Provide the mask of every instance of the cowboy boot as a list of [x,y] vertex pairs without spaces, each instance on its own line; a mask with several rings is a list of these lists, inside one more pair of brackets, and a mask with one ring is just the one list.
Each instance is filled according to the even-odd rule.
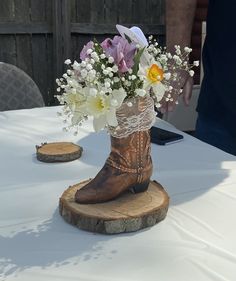
[[123,138],[118,138],[111,136],[111,152],[103,167],[94,179],[82,188],[77,191],[75,195],[75,201],[80,204],[99,203],[108,201],[114,199],[127,190],[132,190],[136,193],[146,191],[148,187],[152,173],[152,162],[150,152],[150,136],[149,129],[145,131],[137,131]]

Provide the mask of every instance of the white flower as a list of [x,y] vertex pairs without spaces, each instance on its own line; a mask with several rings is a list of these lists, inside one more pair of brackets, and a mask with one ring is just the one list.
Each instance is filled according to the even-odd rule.
[[85,99],[83,91],[84,91],[88,90],[84,88],[84,89],[81,90],[81,92],[76,91],[72,91],[64,96],[64,100],[68,107],[69,107],[73,117],[72,118],[71,120],[72,126],[76,125],[80,122],[82,121],[84,114],[84,105]]
[[58,85],[59,87],[61,84],[61,82],[57,77],[56,82]]
[[89,95],[93,97],[95,97],[96,96],[98,91],[96,91],[98,90],[94,88],[90,88],[89,91]]
[[105,59],[106,57],[106,55],[105,54],[101,54],[100,58],[101,56],[101,59]]
[[69,59],[67,59],[67,61],[66,59],[64,63],[67,65],[71,64],[71,60]]
[[76,61],[75,60],[72,66],[73,69],[75,70],[79,70],[80,68],[80,64]]
[[110,72],[106,69],[104,69],[103,72],[104,75],[108,75],[109,73]]
[[181,54],[181,50],[179,49],[177,49],[176,52],[177,55],[180,55]]
[[118,67],[119,66],[115,65],[112,67],[112,71],[116,73],[118,71]]
[[76,88],[78,85],[77,81],[73,80],[74,79],[70,79],[68,80],[67,81],[68,85],[73,88]]
[[148,92],[152,90],[154,94],[157,101],[160,101],[164,95],[166,90],[166,86],[161,82],[164,78],[164,72],[163,70],[158,63],[159,62],[152,61],[150,65],[142,66],[140,63],[140,67],[138,73],[138,77],[142,77],[144,84],[142,88]]
[[107,89],[111,87],[109,86],[111,86],[109,82],[105,82],[105,88],[107,88]]
[[91,56],[96,62],[99,61],[99,57],[97,53],[96,52],[92,52],[91,55]]
[[111,106],[115,107],[118,106],[118,101],[115,99],[111,99]]
[[96,75],[96,71],[93,69],[88,72],[88,76],[89,76],[91,82],[94,78],[95,80]]
[[102,129],[107,125],[111,126],[116,127],[118,124],[116,116],[116,109],[120,107],[123,102],[123,101],[126,96],[126,94],[123,88],[119,88],[121,89],[111,91],[113,92],[109,96],[105,95],[101,95],[99,92],[95,97],[89,96],[86,103],[86,107],[88,111],[88,113],[94,117],[93,125],[96,132]]
[[195,72],[192,70],[190,70],[189,73],[190,76],[193,77]]
[[135,91],[138,96],[143,97],[146,95],[146,91],[143,89],[136,89]]
[[199,61],[194,61],[193,64],[195,66],[199,66]]
[[192,52],[192,49],[188,47],[186,47],[185,46],[184,51],[188,53]]
[[113,63],[114,62],[114,58],[113,57],[109,57],[108,60],[109,63]]
[[93,69],[92,65],[91,64],[87,64],[86,68],[88,71]]
[[107,67],[108,74],[109,73],[111,73],[113,71],[111,67]]
[[86,78],[88,74],[87,70],[86,69],[82,69],[81,74],[82,78]]
[[171,73],[165,73],[164,76],[166,80],[169,80],[171,77]]

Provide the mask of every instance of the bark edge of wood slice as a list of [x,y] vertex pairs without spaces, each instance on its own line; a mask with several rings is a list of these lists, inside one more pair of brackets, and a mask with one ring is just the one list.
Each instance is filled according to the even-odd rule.
[[83,148],[71,142],[53,142],[51,143],[42,143],[40,146],[36,145],[36,156],[38,160],[44,162],[48,163],[59,162],[67,162],[75,160],[81,157],[83,149]]
[[91,180],[91,179],[79,183],[70,187],[64,191],[59,201],[59,210],[61,215],[65,220],[67,222],[83,230],[106,234],[114,234],[137,231],[141,229],[153,226],[163,220],[166,216],[169,205],[169,196],[162,186],[157,181],[150,181],[150,183],[147,191],[142,193],[134,194],[132,192],[128,191],[114,200],[108,202],[95,204],[79,204],[74,201],[74,196],[76,191],[81,188]]

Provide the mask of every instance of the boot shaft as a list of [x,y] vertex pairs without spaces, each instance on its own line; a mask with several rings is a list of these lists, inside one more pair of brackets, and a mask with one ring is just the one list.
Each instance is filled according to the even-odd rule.
[[111,166],[118,168],[123,171],[134,173],[141,173],[147,170],[152,169],[151,151],[150,138],[150,134],[149,129],[145,131],[140,131],[133,133],[128,136],[124,138],[116,138],[111,136],[111,152],[109,157],[107,161]]

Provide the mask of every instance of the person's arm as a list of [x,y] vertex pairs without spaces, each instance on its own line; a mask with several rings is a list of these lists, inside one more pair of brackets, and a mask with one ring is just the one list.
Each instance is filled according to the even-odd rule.
[[[172,52],[175,50],[174,46],[179,44],[182,48],[186,47],[190,47],[192,29],[195,13],[196,8],[197,0],[166,0],[166,45],[168,50]],[[185,105],[189,105],[192,93],[193,81],[192,77],[182,71],[180,74],[181,77],[179,87],[183,89],[182,95]],[[161,111],[163,113],[167,111],[171,111],[174,109],[176,100],[172,102],[163,102],[163,105]]]
[[197,0],[166,0],[166,44],[168,49],[174,50],[174,45],[180,45],[181,47],[190,46],[192,29],[195,13]]

